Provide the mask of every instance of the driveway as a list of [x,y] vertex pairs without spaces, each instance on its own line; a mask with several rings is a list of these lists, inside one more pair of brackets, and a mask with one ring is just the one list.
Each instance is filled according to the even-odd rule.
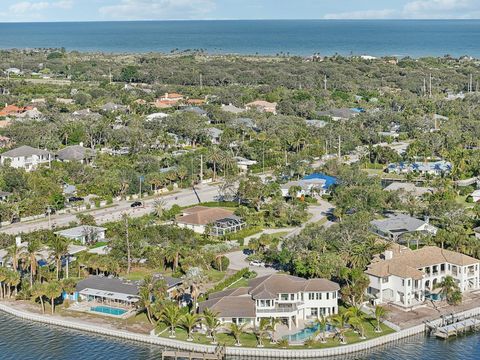
[[254,271],[260,276],[264,276],[273,274],[278,271],[274,269],[269,267],[264,267],[250,266],[248,261],[246,260],[247,256],[241,251],[237,251],[226,254],[226,255],[230,261],[229,270],[238,271],[247,267],[252,271]]

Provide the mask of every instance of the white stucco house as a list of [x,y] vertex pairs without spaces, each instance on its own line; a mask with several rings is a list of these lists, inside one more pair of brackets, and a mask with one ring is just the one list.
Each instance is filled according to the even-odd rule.
[[257,326],[262,318],[273,318],[278,319],[290,328],[299,326],[300,321],[316,320],[322,315],[326,316],[338,313],[338,293],[340,289],[338,284],[329,280],[320,278],[306,279],[284,274],[273,274],[250,280],[247,287],[227,290],[209,295],[209,299],[199,304],[199,312],[203,312],[206,308],[219,313],[220,320],[224,323],[235,323],[240,324],[245,323],[249,326]]
[[18,168],[22,168],[27,171],[31,171],[36,169],[40,164],[50,164],[53,158],[52,154],[46,150],[38,149],[28,146],[20,146],[20,147],[10,150],[0,155],[0,163],[4,165],[9,161],[11,167]]
[[96,226],[84,225],[75,227],[55,232],[56,235],[64,237],[74,241],[78,241],[82,244],[101,242],[105,240],[105,236],[106,228]]
[[462,293],[478,290],[480,286],[480,277],[479,272],[480,260],[463,254],[433,246],[427,246],[417,250],[411,250],[403,246],[395,245],[373,261],[365,272],[369,279],[369,285],[367,292],[376,304],[393,304],[405,309],[411,309],[423,305],[426,300],[438,300],[438,290],[434,286],[439,283],[447,276],[453,277]]

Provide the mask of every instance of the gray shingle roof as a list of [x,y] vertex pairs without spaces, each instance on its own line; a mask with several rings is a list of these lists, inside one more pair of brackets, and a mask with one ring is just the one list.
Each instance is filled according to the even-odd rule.
[[106,291],[130,295],[138,295],[139,291],[138,283],[134,282],[128,282],[124,280],[116,278],[112,278],[97,276],[91,276],[79,282],[76,287],[77,293],[85,289],[90,289]]
[[47,150],[38,149],[28,146],[24,145],[1,154],[2,157],[12,157],[10,158],[19,157],[28,157],[34,155],[43,156],[47,156],[50,154]]
[[79,145],[72,145],[74,146],[69,146],[65,148],[58,151],[57,155],[60,160],[79,161],[84,160],[90,157],[94,154],[94,151],[92,150]]

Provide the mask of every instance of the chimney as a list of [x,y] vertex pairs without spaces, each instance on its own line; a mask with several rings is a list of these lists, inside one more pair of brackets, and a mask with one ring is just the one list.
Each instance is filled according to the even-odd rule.
[[389,260],[393,258],[393,251],[391,250],[386,250],[384,253],[385,260]]
[[15,238],[16,246],[19,247],[21,245],[22,241],[22,240],[21,236],[16,236]]

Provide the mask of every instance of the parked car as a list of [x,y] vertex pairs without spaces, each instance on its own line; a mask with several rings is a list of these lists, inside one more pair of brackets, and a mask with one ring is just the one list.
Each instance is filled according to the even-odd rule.
[[142,202],[138,201],[136,201],[132,203],[131,206],[132,208],[139,207],[143,205]]
[[254,260],[250,262],[250,266],[263,267],[265,267],[265,263],[258,260]]
[[74,196],[69,198],[68,199],[69,202],[75,202],[82,201],[85,199],[81,197],[79,197]]

